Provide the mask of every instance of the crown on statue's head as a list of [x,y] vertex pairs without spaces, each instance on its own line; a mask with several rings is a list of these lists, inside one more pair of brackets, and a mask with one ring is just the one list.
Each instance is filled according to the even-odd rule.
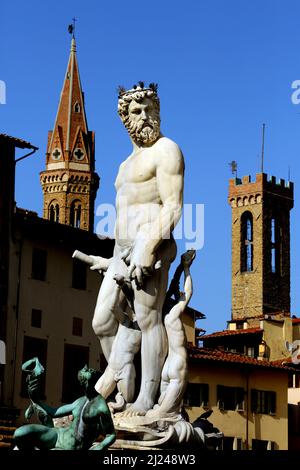
[[158,84],[154,83],[150,83],[148,87],[145,87],[145,86],[144,82],[140,81],[132,87],[132,89],[126,90],[123,86],[119,86],[118,89],[118,98],[124,98],[125,94],[127,96],[133,95],[139,92],[145,93],[149,92],[149,95],[153,96],[153,95],[157,96]]

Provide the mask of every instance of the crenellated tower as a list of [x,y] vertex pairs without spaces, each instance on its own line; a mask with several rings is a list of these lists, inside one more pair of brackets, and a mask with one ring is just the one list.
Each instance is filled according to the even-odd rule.
[[260,317],[264,314],[279,313],[290,316],[290,211],[293,206],[293,183],[281,179],[277,181],[275,177],[268,178],[266,174],[262,173],[256,175],[256,181],[252,182],[250,176],[246,176],[241,179],[237,178],[230,180],[229,193],[229,203],[232,209],[232,320],[244,320],[248,318]]
[[68,64],[53,130],[49,131],[46,156],[46,170],[40,173],[40,177],[44,198],[43,218],[89,231],[93,231],[94,219],[94,204],[99,183],[99,177],[95,171],[95,133],[88,130],[84,101],[84,96],[81,86],[77,59],[75,38],[73,37],[71,43],[71,49]]

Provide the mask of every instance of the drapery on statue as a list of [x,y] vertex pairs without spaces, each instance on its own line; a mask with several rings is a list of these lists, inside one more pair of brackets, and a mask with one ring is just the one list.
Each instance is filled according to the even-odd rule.
[[[115,441],[116,436],[114,427],[110,412],[103,397],[96,392],[94,387],[96,381],[99,376],[98,372],[86,366],[78,372],[78,379],[84,390],[85,394],[72,403],[61,406],[58,408],[52,408],[39,400],[39,382],[44,370],[36,357],[23,364],[22,368],[27,374],[28,393],[31,400],[30,406],[26,411],[24,416],[28,419],[35,411],[42,424],[26,424],[17,429],[14,434],[14,442],[19,450],[32,450],[36,449],[45,450],[55,449],[56,450],[103,450],[110,446]],[[69,423],[67,427],[54,427],[53,419],[63,417],[72,415],[72,419]],[[104,436],[103,440],[99,443],[93,444],[100,434]]]
[[[131,320],[136,320],[141,332],[141,387],[137,398],[127,411],[133,415],[145,415],[154,405],[167,352],[167,342],[166,333],[162,320],[162,310],[168,283],[168,273],[170,265],[176,256],[176,244],[172,236],[172,231],[179,220],[182,208],[184,163],[182,154],[177,144],[160,134],[159,102],[156,85],[152,84],[147,89],[140,81],[139,85],[128,91],[120,89],[118,108],[119,115],[128,131],[133,144],[133,152],[120,166],[115,185],[117,193],[116,198],[117,216],[115,230],[115,246],[112,259],[108,262],[94,256],[94,269],[107,269],[99,294],[93,320],[93,329],[100,341],[103,353],[109,364],[111,354],[117,356],[122,350],[123,333],[116,315],[118,309],[122,312],[126,312]],[[133,310],[129,306],[123,290],[119,288],[115,280],[115,276],[122,276],[131,283]],[[127,397],[130,401],[133,395],[132,390],[128,390]],[[101,382],[95,388],[102,394]]]

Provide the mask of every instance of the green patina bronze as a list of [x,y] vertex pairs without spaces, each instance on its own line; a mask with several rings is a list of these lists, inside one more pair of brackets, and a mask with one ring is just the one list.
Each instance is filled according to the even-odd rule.
[[[84,390],[85,394],[72,403],[64,405],[58,408],[52,408],[38,399],[38,394],[40,379],[44,370],[36,357],[23,364],[22,369],[28,373],[27,380],[29,396],[31,400],[31,404],[26,411],[25,415],[27,419],[35,412],[43,424],[29,424],[22,426],[15,431],[14,436],[14,441],[19,450],[31,450],[35,449],[46,450],[54,449],[55,450],[103,450],[110,446],[116,439],[116,435],[111,415],[104,398],[95,391],[94,386],[99,376],[98,372],[86,366],[78,372],[78,379]],[[72,415],[72,419],[67,427],[53,427],[53,418],[59,418],[64,417]],[[99,435],[104,436],[103,440],[99,443],[93,444]]]

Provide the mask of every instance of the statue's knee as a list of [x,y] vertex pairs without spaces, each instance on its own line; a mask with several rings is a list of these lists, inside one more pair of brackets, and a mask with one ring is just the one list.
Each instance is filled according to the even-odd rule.
[[97,337],[98,336],[108,336],[114,334],[116,329],[116,323],[117,323],[111,310],[105,308],[101,308],[96,311],[94,317],[92,321],[92,326],[93,330]]
[[96,320],[93,320],[92,323],[92,327],[94,332],[96,336],[101,337],[110,336],[114,334],[115,330],[114,326],[114,322],[103,323]]
[[13,437],[15,440],[19,440],[24,438],[25,437],[29,434],[29,430],[27,426],[25,425],[26,426],[22,426],[15,431]]
[[101,336],[102,334],[102,326],[97,319],[93,319],[92,323],[92,327],[94,332],[96,336]]

